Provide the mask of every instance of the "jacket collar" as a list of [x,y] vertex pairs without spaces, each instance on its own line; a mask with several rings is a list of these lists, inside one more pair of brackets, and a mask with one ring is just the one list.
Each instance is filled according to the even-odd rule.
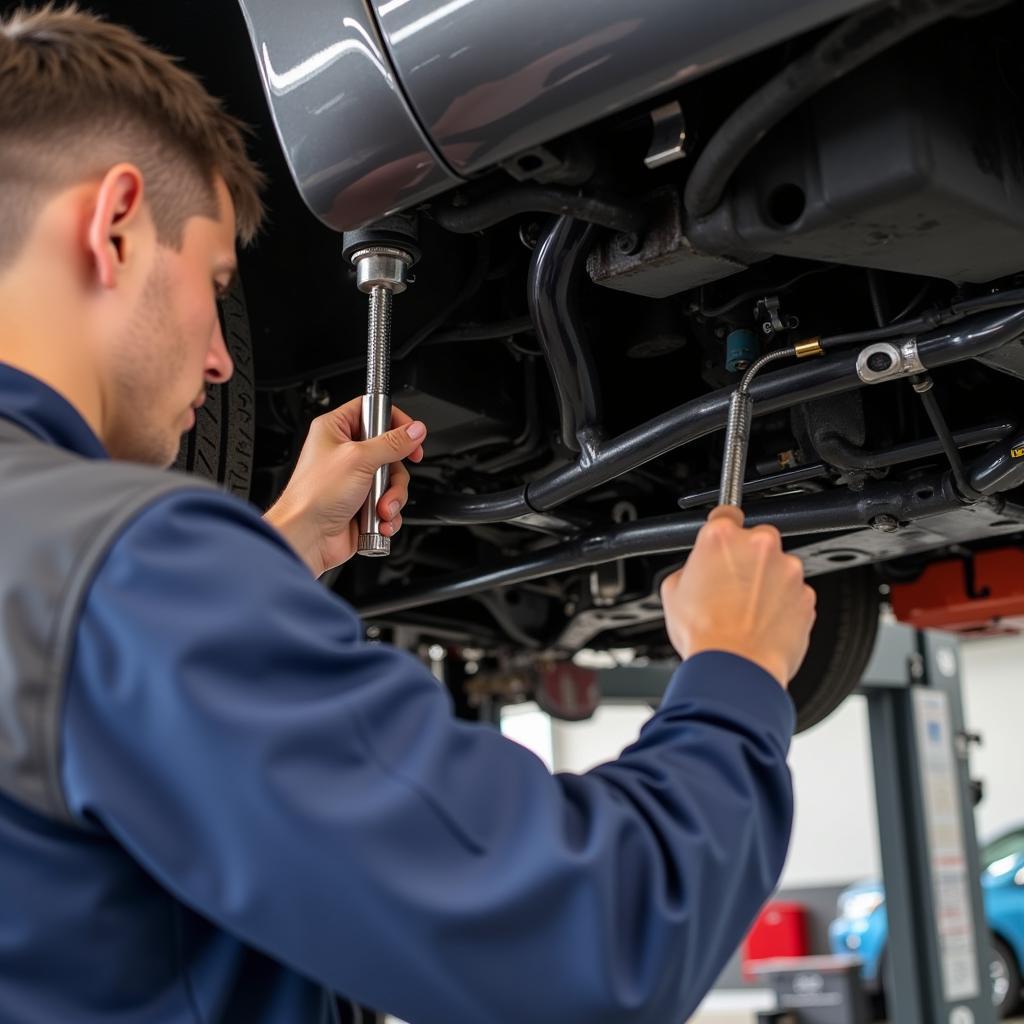
[[60,447],[88,458],[105,459],[110,458],[102,443],[80,414],[65,398],[39,379],[6,364],[0,363],[0,417],[9,420],[45,442]]

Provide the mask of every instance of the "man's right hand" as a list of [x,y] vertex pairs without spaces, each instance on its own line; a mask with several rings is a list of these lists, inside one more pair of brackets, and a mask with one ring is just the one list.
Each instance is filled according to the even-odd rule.
[[683,659],[711,649],[740,655],[762,667],[786,687],[797,672],[807,652],[811,629],[815,620],[816,593],[804,582],[803,566],[797,557],[783,553],[780,534],[774,527],[761,525],[749,530],[743,530],[743,513],[737,508],[721,506],[711,512],[684,567],[664,580],[661,591],[669,640]]

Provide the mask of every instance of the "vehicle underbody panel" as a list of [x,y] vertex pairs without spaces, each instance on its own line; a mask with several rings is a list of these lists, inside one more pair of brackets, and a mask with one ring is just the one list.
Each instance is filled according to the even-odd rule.
[[658,657],[668,652],[658,597],[659,581],[681,562],[717,492],[727,405],[744,369],[760,355],[819,338],[826,355],[777,365],[757,379],[746,485],[748,522],[776,524],[815,580],[853,571],[875,591],[914,584],[934,561],[966,564],[980,552],[1020,547],[1024,527],[1024,426],[1020,413],[1024,374],[1024,75],[1015,47],[1024,29],[1024,3],[995,0],[909,0],[879,3],[772,0],[742,5],[572,3],[568,5],[373,1],[367,5],[303,3],[301,17],[260,0],[240,0],[267,101],[259,128],[279,134],[286,158],[271,190],[272,230],[242,268],[256,335],[258,391],[255,501],[268,505],[286,480],[312,417],[364,390],[366,311],[335,233],[401,208],[418,223],[420,262],[394,307],[392,400],[431,428],[424,464],[412,467],[411,503],[389,559],[359,560],[325,581],[358,606],[374,632],[409,644],[436,641],[493,669],[568,657],[584,647]]

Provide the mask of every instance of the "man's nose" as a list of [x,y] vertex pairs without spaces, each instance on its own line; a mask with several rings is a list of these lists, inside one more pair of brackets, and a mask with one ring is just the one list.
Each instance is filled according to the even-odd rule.
[[208,382],[218,384],[224,383],[230,379],[234,370],[233,361],[227,349],[220,322],[218,317],[207,355],[205,367],[205,378]]

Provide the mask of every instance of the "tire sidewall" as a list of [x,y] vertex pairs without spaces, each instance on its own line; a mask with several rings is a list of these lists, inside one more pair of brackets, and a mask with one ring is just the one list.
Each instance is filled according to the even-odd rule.
[[[990,964],[994,965],[996,961],[1000,962],[1008,980],[1009,984],[1005,998],[999,1003],[995,1003],[993,997],[993,1004],[999,1017],[1003,1018],[1008,1016],[1020,1006],[1021,978],[1018,966],[1008,946],[998,936],[993,936],[990,953]],[[989,977],[991,982],[991,969]]]
[[174,468],[213,481],[244,500],[249,499],[252,480],[255,443],[255,387],[251,336],[244,292],[240,282],[236,282],[219,305],[221,327],[227,348],[234,364],[233,376],[226,383],[209,388],[206,403],[197,411],[195,427],[183,437]]

